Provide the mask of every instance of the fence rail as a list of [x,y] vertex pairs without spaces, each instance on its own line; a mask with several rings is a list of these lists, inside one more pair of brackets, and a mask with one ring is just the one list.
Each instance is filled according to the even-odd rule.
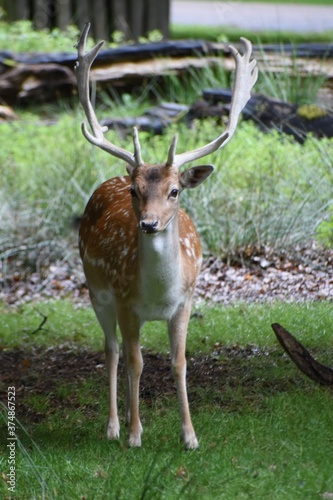
[[121,31],[127,39],[135,40],[153,30],[159,30],[166,39],[169,33],[170,0],[0,0],[0,5],[5,11],[9,22],[18,20],[27,19],[32,21],[36,29],[51,28],[57,27],[63,30],[68,26],[72,24],[76,25],[81,29],[86,22],[90,21],[92,25],[92,34],[95,39],[110,39],[110,35],[115,31]]

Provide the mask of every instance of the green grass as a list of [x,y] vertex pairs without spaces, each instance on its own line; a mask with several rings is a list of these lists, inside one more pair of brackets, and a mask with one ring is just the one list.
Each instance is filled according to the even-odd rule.
[[120,443],[107,443],[98,428],[104,424],[100,416],[87,422],[78,419],[55,424],[51,428],[45,424],[37,426],[29,436],[20,431],[21,439],[18,450],[17,475],[17,498],[57,498],[68,499],[91,498],[97,499],[160,498],[242,498],[277,499],[320,498],[324,493],[333,491],[333,483],[329,462],[332,451],[331,427],[332,419],[328,408],[331,404],[331,397],[328,391],[312,387],[305,389],[296,389],[290,394],[279,394],[266,397],[261,409],[247,408],[240,414],[223,412],[221,407],[194,409],[194,423],[201,438],[201,447],[197,452],[184,453],[175,433],[178,423],[178,415],[174,408],[167,407],[160,410],[157,418],[149,408],[142,408],[146,425],[143,448],[139,450],[128,450],[121,439]]
[[[333,313],[332,304],[328,302],[296,303],[286,304],[279,301],[269,306],[265,304],[251,304],[241,303],[226,307],[200,305],[193,308],[193,313],[198,313],[191,318],[188,350],[189,354],[210,353],[217,343],[245,345],[257,342],[261,345],[271,347],[277,344],[270,326],[274,322],[280,323],[290,331],[303,335],[310,347],[314,348],[319,344],[323,347],[332,345],[332,335]],[[67,343],[71,345],[86,346],[95,350],[102,350],[104,345],[100,329],[91,308],[74,307],[70,301],[61,300],[52,302],[28,303],[12,310],[3,305],[0,309],[1,321],[0,344],[6,348],[23,347],[30,350],[36,344],[45,347],[49,345],[57,346]],[[142,332],[141,343],[144,348],[156,352],[167,353],[169,349],[165,323],[161,322],[150,322],[145,325]],[[47,320],[39,330],[38,328],[45,316]],[[64,328],[64,321],[70,325],[69,329]]]
[[[74,52],[78,40],[79,28],[72,26],[68,27],[66,31],[62,31],[56,28],[51,31],[47,29],[39,30],[33,30],[32,21],[24,20],[8,23],[3,20],[2,12],[0,7],[0,50],[7,50],[15,52],[53,52],[57,51],[62,52]],[[89,44],[91,47],[92,43],[90,40]]]
[[[142,449],[128,449],[126,432],[123,421],[120,441],[108,443],[104,435],[107,410],[106,377],[102,373],[84,377],[74,383],[64,380],[58,383],[54,393],[33,394],[23,399],[17,394],[17,411],[22,404],[43,415],[39,422],[29,421],[29,412],[17,422],[19,438],[16,451],[17,499],[46,498],[77,499],[84,498],[105,499],[152,498],[156,499],[201,498],[316,499],[333,492],[332,461],[332,392],[317,386],[303,376],[282,352],[270,328],[270,322],[279,321],[289,329],[324,362],[329,363],[333,355],[332,335],[333,313],[331,304],[318,302],[309,304],[237,305],[224,308],[201,306],[199,317],[191,319],[188,341],[188,358],[197,357],[199,353],[216,358],[216,342],[230,347],[251,344],[260,347],[261,355],[227,359],[221,350],[218,362],[229,366],[225,380],[217,380],[205,389],[191,385],[189,390],[193,420],[200,443],[199,451],[185,453],[178,437],[179,422],[178,405],[175,396],[162,396],[142,401],[141,412],[144,429]],[[46,347],[73,343],[74,332],[81,331],[76,346],[92,349],[102,349],[102,335],[90,310],[76,308],[69,301],[25,305],[18,310],[2,307],[1,324],[7,325],[2,332],[1,344],[7,349],[17,346],[28,350],[39,345]],[[155,322],[145,329],[142,340],[144,347],[159,352],[168,351],[165,328]],[[44,331],[29,336],[29,328],[35,328],[39,321],[38,310],[49,317]],[[0,441],[6,442],[6,412],[3,408]],[[1,472],[7,474],[6,450],[0,453]],[[123,384],[120,384],[120,411],[124,406]],[[0,484],[4,497],[8,493],[3,480]],[[195,370],[195,364],[191,360],[188,370]],[[59,404],[52,403],[54,395],[58,398]]]

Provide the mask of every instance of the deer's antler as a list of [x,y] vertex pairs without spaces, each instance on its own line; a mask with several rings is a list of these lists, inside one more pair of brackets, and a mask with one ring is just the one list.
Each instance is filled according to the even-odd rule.
[[241,40],[245,46],[245,51],[242,56],[233,46],[228,46],[236,62],[236,66],[234,84],[229,118],[226,130],[216,139],[204,146],[197,149],[179,154],[175,155],[175,148],[170,148],[168,162],[178,168],[187,163],[198,159],[214,152],[218,149],[226,145],[233,135],[237,126],[239,115],[251,96],[251,90],[257,80],[258,72],[257,63],[255,59],[250,61],[252,50],[252,45],[250,41],[242,37]]
[[125,161],[133,167],[140,166],[143,162],[141,156],[141,152],[137,129],[135,127],[133,132],[134,154],[120,147],[118,147],[105,139],[104,134],[108,129],[107,127],[102,127],[99,123],[90,100],[89,83],[90,67],[97,56],[104,42],[100,42],[92,49],[86,53],[86,41],[90,27],[90,23],[87,23],[82,32],[78,44],[78,59],[75,68],[78,86],[79,99],[85,113],[92,132],[91,134],[87,128],[85,123],[82,123],[82,131],[87,140],[109,153]]
[[[240,113],[250,98],[252,88],[257,80],[258,72],[256,60],[250,61],[252,50],[252,43],[244,38],[240,38],[246,48],[242,56],[233,46],[229,46],[236,63],[235,77],[229,117],[227,127],[221,135],[211,142],[197,149],[179,154],[176,154],[177,135],[173,140],[168,153],[167,165],[180,168],[182,165],[208,155],[225,145],[232,137],[236,129]],[[75,68],[77,77],[79,95],[79,99],[87,117],[92,133],[88,131],[84,122],[82,126],[82,131],[86,138],[93,144],[98,146],[107,152],[125,161],[133,167],[142,165],[141,151],[137,129],[133,130],[134,154],[120,147],[116,146],[105,139],[104,134],[108,127],[102,127],[98,121],[89,97],[89,77],[91,65],[97,56],[104,42],[100,42],[86,54],[85,49],[87,36],[90,28],[89,22],[82,31],[78,44],[78,60]]]

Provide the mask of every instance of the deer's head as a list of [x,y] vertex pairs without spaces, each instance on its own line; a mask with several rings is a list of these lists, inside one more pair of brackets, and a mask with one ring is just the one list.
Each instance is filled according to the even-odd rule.
[[182,190],[186,188],[194,188],[202,182],[212,173],[213,169],[211,165],[196,166],[182,172],[174,164],[174,156],[177,138],[175,136],[170,148],[168,158],[164,164],[152,165],[142,163],[136,128],[134,134],[134,142],[136,150],[135,156],[138,160],[136,165],[127,165],[127,171],[131,180],[131,184],[130,193],[132,197],[132,201],[133,209],[138,221],[139,226],[143,233],[153,234],[164,230],[175,217],[177,214],[179,206],[179,197]]

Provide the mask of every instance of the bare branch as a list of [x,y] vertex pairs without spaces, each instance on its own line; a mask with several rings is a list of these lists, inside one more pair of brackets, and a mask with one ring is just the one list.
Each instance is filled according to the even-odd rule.
[[303,346],[302,344],[297,341],[293,335],[292,335],[279,324],[276,323],[271,325],[281,345],[292,360],[301,371],[310,378],[322,385],[329,385],[333,386],[333,369],[317,362]]

